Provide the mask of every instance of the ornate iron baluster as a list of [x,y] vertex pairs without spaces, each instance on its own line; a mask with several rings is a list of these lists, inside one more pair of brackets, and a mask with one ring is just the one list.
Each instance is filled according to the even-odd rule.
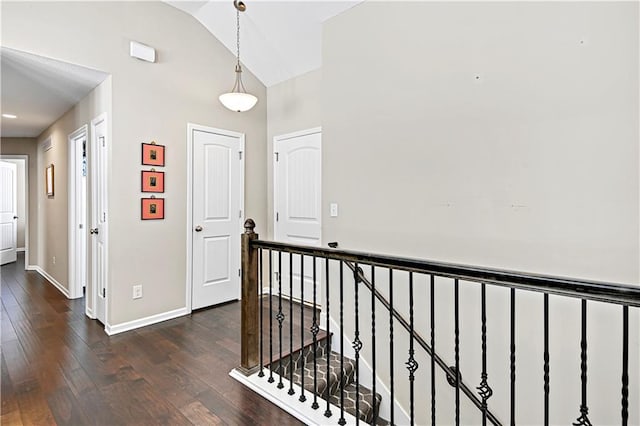
[[395,424],[394,419],[395,406],[394,389],[394,353],[393,330],[393,310],[394,312],[393,303],[393,269],[389,268],[389,306],[390,304],[389,312],[390,348],[390,399],[391,403],[390,412],[390,421],[392,425]]
[[481,285],[481,339],[482,361],[482,369],[480,385],[476,389],[480,392],[478,392],[482,399],[482,404],[481,408],[482,412],[482,422],[483,426],[486,426],[487,420],[487,400],[491,397],[493,392],[491,388],[488,384],[487,363],[487,357],[486,314],[486,286],[483,282]]
[[305,402],[306,400],[304,383],[305,375],[305,370],[304,372],[306,361],[304,355],[304,255],[300,254],[300,269],[301,267],[300,276],[300,281],[301,293],[300,297],[301,301],[300,306],[300,331],[301,335],[300,337],[301,345],[299,361],[300,363],[301,385],[301,394],[299,398],[299,402]]
[[409,347],[409,357],[406,365],[409,372],[410,398],[410,423],[415,425],[414,393],[414,386],[415,372],[418,368],[418,364],[414,357],[414,311],[413,307],[414,303],[413,278],[413,272],[409,272],[409,322],[410,326]]
[[372,288],[371,293],[371,316],[372,322],[371,337],[372,367],[372,379],[374,412],[374,416],[372,420],[372,424],[376,424],[377,418],[377,410],[375,406],[376,402],[376,372],[376,357],[375,320],[375,295],[376,291],[375,282],[375,267],[371,264],[371,284]]
[[268,383],[274,383],[273,372],[273,302],[272,304],[273,270],[272,251],[270,248],[268,252],[269,254],[269,329],[270,327],[269,340],[270,364]]
[[326,409],[324,415],[327,418],[333,416],[330,407],[330,367],[331,345],[330,318],[330,290],[329,267],[329,259],[325,257],[325,269],[326,291],[326,326],[327,340],[326,361],[327,365],[326,378],[327,382],[325,390]]
[[[340,261],[340,268],[339,275],[340,279],[339,288],[340,293],[339,298],[340,341],[340,374],[344,375],[344,310],[343,301],[344,293],[343,295],[344,286],[343,277],[344,261]],[[346,421],[344,417],[344,377],[342,377],[340,381],[340,417],[338,424],[342,426],[346,424]]]
[[628,386],[629,383],[628,370],[629,335],[629,310],[628,306],[623,306],[623,329],[622,372],[622,425],[627,426],[628,422],[628,397],[629,393]]
[[354,286],[355,308],[355,327],[354,340],[352,344],[355,352],[355,359],[356,367],[355,365],[356,393],[355,405],[356,417],[356,424],[359,424],[360,416],[359,391],[359,353],[363,346],[361,341],[359,338],[359,299],[358,295],[359,271],[358,263],[355,263],[354,272]]
[[515,306],[515,289],[510,289],[510,417],[511,425],[515,425],[515,397],[516,363],[515,328],[516,317]]
[[319,331],[319,327],[317,321],[317,301],[316,297],[317,289],[317,279],[316,264],[317,260],[315,256],[313,256],[313,273],[312,271],[313,279],[313,314],[312,325],[310,330],[312,334],[313,338],[313,347],[314,371],[313,375],[314,385],[313,384],[314,391],[312,407],[314,410],[319,408],[317,397],[317,393],[318,389],[317,384],[317,335]]
[[278,253],[278,314],[275,316],[278,321],[278,345],[280,349],[280,357],[278,360],[278,376],[281,378],[278,382],[278,389],[282,389],[284,387],[284,383],[282,383],[282,376],[284,373],[282,370],[282,321],[284,321],[284,315],[282,312],[282,253],[280,250]]
[[459,357],[459,283],[458,279],[454,279],[454,314],[455,318],[454,325],[454,337],[455,365],[455,424],[458,426],[460,421],[460,380]]
[[258,376],[260,377],[264,377],[263,347],[263,335],[264,337],[263,328],[263,318],[264,314],[263,303],[263,274],[262,261],[263,251],[260,247],[258,250],[258,267],[259,287],[260,307],[259,326],[260,330],[259,341],[259,345],[260,360],[259,358],[260,370]]
[[293,253],[289,253],[289,269],[288,273],[289,277],[289,386],[288,395],[294,395],[295,391],[293,387],[293,373],[295,364],[293,358],[293,313]]
[[544,374],[544,422],[545,426],[549,426],[549,401],[550,379],[549,373],[550,369],[549,360],[549,296],[546,292],[544,295],[544,368],[543,366]]
[[436,353],[435,340],[435,279],[434,275],[431,275],[430,286],[430,315],[431,337],[431,347],[432,351],[431,358],[431,416],[432,426],[436,426],[436,396],[435,373],[435,358],[434,354]]
[[588,417],[587,394],[587,302],[584,298],[581,303],[581,326],[582,330],[581,337],[581,373],[582,393],[580,409],[580,415],[573,424],[575,426],[591,426],[591,423]]

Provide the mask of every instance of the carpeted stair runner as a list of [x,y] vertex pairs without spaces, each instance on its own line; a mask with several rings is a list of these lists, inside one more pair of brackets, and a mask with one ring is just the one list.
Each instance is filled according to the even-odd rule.
[[[328,385],[329,389],[329,401],[336,406],[340,407],[340,383],[343,382],[344,406],[344,411],[354,416],[359,416],[360,420],[370,424],[375,421],[379,424],[377,417],[381,396],[377,393],[374,398],[372,390],[360,385],[358,394],[355,382],[355,361],[344,356],[342,369],[340,365],[340,355],[334,352],[327,354],[327,337],[317,341],[316,349],[317,375],[317,389],[315,393],[326,402]],[[282,358],[282,368],[277,360],[270,365],[275,374],[281,374],[284,378],[289,379],[291,363],[293,360],[293,382],[302,387],[302,378],[304,374],[304,389],[308,393],[307,400],[313,399],[314,389],[314,352],[313,344],[306,346],[302,349],[293,352],[292,356],[287,355]],[[359,413],[356,414],[356,395],[359,395]],[[332,417],[339,418],[340,412],[334,412]],[[324,410],[323,403],[319,401],[320,409]]]

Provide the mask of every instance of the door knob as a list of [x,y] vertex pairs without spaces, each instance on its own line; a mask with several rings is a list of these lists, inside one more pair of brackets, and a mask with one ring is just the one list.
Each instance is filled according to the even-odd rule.
[[94,228],[90,229],[90,234],[97,234],[99,233],[98,228]]
[[199,225],[195,227],[195,231],[197,232],[201,232],[203,230],[202,226]]
[[18,219],[18,216],[13,216],[13,219]]

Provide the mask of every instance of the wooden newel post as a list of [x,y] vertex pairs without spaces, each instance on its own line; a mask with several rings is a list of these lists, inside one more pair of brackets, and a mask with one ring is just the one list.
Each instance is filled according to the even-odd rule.
[[239,369],[244,375],[249,375],[255,372],[259,367],[259,318],[258,291],[258,249],[251,247],[251,241],[258,239],[259,235],[254,232],[255,226],[255,222],[251,219],[247,219],[244,224],[245,230],[241,237],[241,250],[242,254],[241,265],[242,275],[241,326],[241,365]]

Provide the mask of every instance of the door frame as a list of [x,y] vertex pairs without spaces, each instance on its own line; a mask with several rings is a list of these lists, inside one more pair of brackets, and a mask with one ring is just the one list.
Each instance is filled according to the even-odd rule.
[[[277,166],[276,155],[277,152],[276,147],[276,143],[290,139],[319,133],[322,134],[322,126],[276,136],[273,139],[273,160],[272,164],[273,184],[273,191],[272,193],[273,197],[272,202],[273,210],[272,214],[273,224],[273,238],[276,242],[277,240],[276,236],[278,235],[277,231],[278,227],[277,212],[278,214],[277,208],[278,206],[276,202],[278,199],[278,179],[276,171]],[[320,191],[322,191],[322,178],[320,184]],[[320,220],[320,226],[322,226],[322,214]]]
[[[92,119],[90,123],[90,152],[94,154],[87,156],[92,162],[88,162],[90,173],[90,179],[88,187],[88,195],[90,199],[88,219],[90,228],[94,227],[98,222],[98,216],[97,208],[98,204],[97,195],[97,191],[93,191],[94,186],[98,180],[98,168],[93,163],[96,159],[95,151],[99,142],[96,136],[96,128],[98,124],[104,121],[105,125],[104,136],[107,142],[106,151],[106,158],[104,158],[104,168],[100,177],[103,181],[105,194],[103,199],[104,209],[107,214],[107,219],[104,226],[104,238],[103,243],[105,256],[104,267],[105,283],[104,281],[105,290],[108,295],[109,281],[109,234],[108,230],[109,220],[108,172],[109,168],[110,138],[110,127],[108,119],[108,114],[105,112]],[[85,314],[92,319],[96,319],[97,291],[97,268],[94,267],[94,259],[97,251],[93,249],[94,241],[91,237],[88,242],[91,246],[89,261],[90,269],[89,283],[92,293],[92,301],[91,308],[86,302]],[[110,328],[109,313],[109,297],[105,297],[105,316],[104,327],[106,331]]]
[[0,154],[0,159],[5,160],[24,160],[25,164],[24,170],[25,192],[25,245],[24,249],[25,257],[24,266],[25,270],[29,270],[29,229],[30,225],[29,218],[29,211],[30,205],[29,200],[31,193],[29,185],[29,176],[30,172],[29,167],[29,156],[25,154]]
[[[185,302],[187,313],[192,313],[193,267],[193,171],[193,135],[194,131],[202,131],[226,136],[239,138],[240,145],[239,149],[242,154],[242,161],[240,161],[240,188],[238,188],[240,195],[240,208],[242,212],[239,222],[238,234],[242,234],[244,230],[245,208],[245,163],[246,159],[245,140],[245,134],[233,131],[215,128],[207,126],[191,123],[187,123],[187,201],[186,205],[187,209],[186,226],[186,289]],[[239,290],[238,299],[241,299],[241,287]],[[236,255],[241,256],[241,249]]]
[[[84,136],[88,148],[89,139],[88,136],[88,126],[85,124],[73,132],[68,135],[68,162],[69,166],[68,171],[68,255],[69,299],[75,299],[83,296],[82,287],[77,275],[79,267],[82,268],[81,262],[76,256],[80,242],[80,234],[77,230],[76,225],[81,218],[76,218],[77,200],[77,183],[76,179],[79,165],[76,156],[76,146],[75,141]],[[88,265],[89,261],[88,250],[86,246],[87,257],[87,261],[84,266],[86,276],[88,277]],[[85,233],[87,227],[88,217],[84,220]],[[88,196],[85,202],[88,208]],[[87,196],[89,192],[87,187]]]

